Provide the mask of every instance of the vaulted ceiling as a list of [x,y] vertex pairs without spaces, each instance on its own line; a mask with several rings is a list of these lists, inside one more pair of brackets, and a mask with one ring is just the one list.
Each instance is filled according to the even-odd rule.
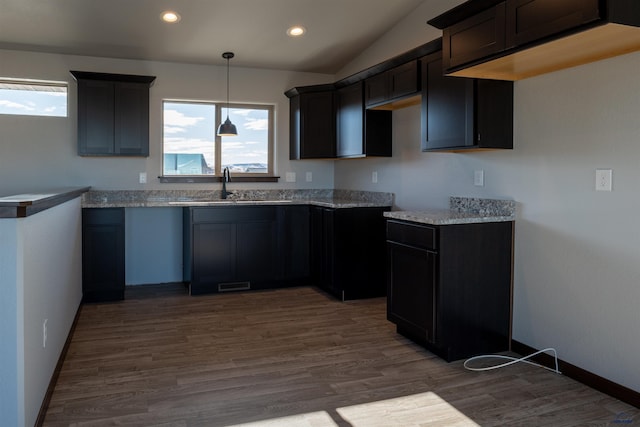
[[[234,51],[233,66],[239,66],[334,74],[426,0],[64,0],[0,0],[0,49],[23,50],[106,57],[181,62],[199,64],[224,64],[221,54],[225,51]],[[180,21],[171,25],[160,20],[161,12],[171,9],[180,15]],[[291,38],[285,32],[291,25],[303,25],[307,31],[303,37]]]

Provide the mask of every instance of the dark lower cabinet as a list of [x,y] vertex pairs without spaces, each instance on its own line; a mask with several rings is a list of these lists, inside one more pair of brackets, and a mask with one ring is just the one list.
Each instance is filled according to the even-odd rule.
[[385,220],[382,214],[390,208],[327,208],[311,206],[311,270],[314,284],[342,300],[384,296],[386,292],[385,285]]
[[387,318],[396,325],[399,333],[423,345],[428,349],[448,361],[456,360],[482,354],[509,350],[511,326],[513,222],[506,222],[434,226],[395,220],[387,220],[387,300]]
[[296,284],[305,284],[309,273],[308,236],[303,233],[308,230],[309,215],[307,206],[220,206],[218,207],[193,207],[184,209],[184,234],[183,238],[184,280],[190,284],[190,293],[194,295],[230,291],[279,287]]
[[123,208],[83,208],[82,213],[82,278],[83,302],[99,302],[120,300],[124,299],[125,283],[125,240],[124,236],[125,218]]

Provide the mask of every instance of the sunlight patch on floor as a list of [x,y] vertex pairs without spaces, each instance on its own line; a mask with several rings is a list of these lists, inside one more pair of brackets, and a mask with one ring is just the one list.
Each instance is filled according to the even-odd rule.
[[267,426],[290,427],[331,427],[345,424],[354,427],[400,427],[423,426],[452,426],[467,427],[479,425],[452,406],[433,392],[427,392],[412,395],[338,408],[333,416],[325,411],[312,412],[236,425],[231,427],[263,427]]

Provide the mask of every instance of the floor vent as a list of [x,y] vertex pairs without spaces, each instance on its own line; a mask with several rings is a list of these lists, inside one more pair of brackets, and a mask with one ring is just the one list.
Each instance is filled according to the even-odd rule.
[[233,282],[231,283],[219,283],[218,286],[218,292],[235,291],[245,290],[249,290],[251,289],[250,282]]

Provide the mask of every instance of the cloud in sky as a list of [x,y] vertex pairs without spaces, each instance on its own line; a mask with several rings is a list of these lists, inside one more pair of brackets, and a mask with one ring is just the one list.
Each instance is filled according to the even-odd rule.
[[34,109],[33,107],[23,103],[20,103],[7,100],[1,100],[0,98],[0,107],[13,110],[23,111],[33,111]]
[[256,119],[248,117],[243,125],[245,129],[251,130],[255,130],[260,131],[269,129],[268,128],[268,120],[266,119]]

